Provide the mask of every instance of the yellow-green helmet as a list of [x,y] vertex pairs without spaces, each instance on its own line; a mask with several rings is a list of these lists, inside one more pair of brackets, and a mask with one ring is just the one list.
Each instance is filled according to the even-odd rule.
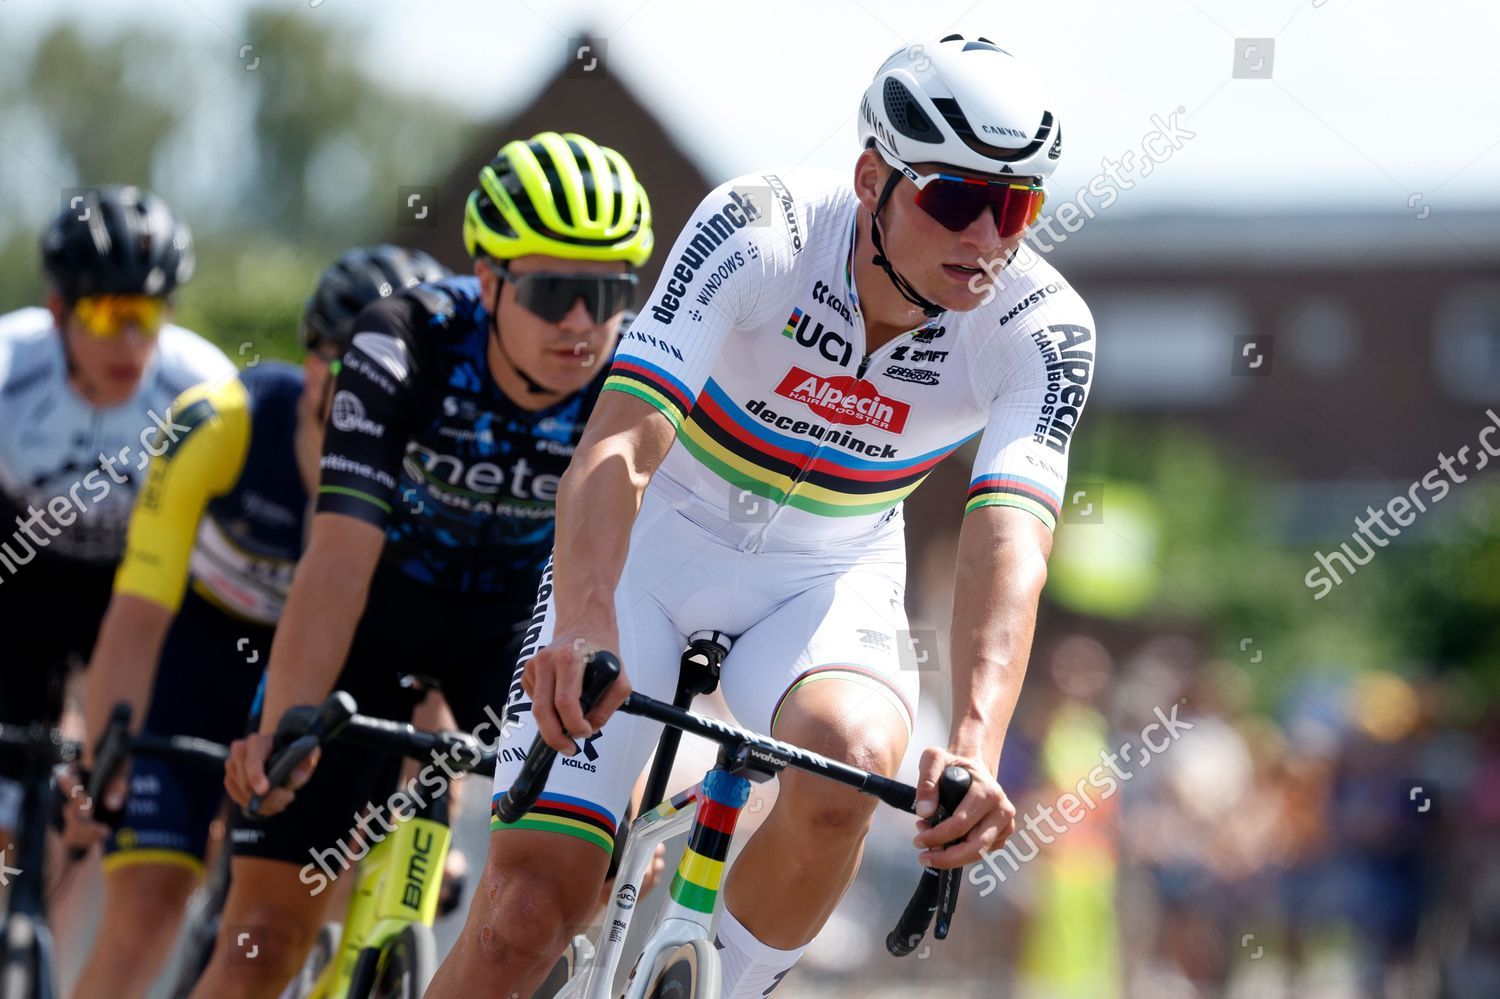
[[511,140],[479,173],[479,188],[470,194],[465,211],[464,238],[469,255],[508,259],[529,254],[543,254],[575,260],[622,260],[638,267],[647,262],[654,244],[649,199],[626,159],[615,150],[597,144],[580,134],[547,131],[526,140]]

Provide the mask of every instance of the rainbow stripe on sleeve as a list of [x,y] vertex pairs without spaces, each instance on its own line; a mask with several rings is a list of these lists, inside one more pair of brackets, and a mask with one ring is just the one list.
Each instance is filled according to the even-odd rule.
[[685,384],[664,369],[638,357],[616,356],[602,390],[622,391],[642,399],[660,410],[679,430],[694,405],[694,395]]
[[1051,530],[1055,530],[1061,506],[1061,498],[1049,488],[1034,480],[1016,475],[995,474],[973,479],[968,490],[965,514],[986,506],[1009,506],[1025,510],[1037,516]]

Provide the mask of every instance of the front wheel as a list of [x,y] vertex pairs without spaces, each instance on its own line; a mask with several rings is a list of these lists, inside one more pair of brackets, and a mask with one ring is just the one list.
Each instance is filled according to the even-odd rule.
[[436,969],[436,944],[431,928],[420,922],[407,925],[378,951],[367,949],[360,954],[353,977],[355,983],[364,978],[360,971],[373,965],[372,983],[367,992],[360,992],[351,986],[350,997],[367,995],[372,999],[421,999]]
[[0,999],[52,999],[53,993],[50,978],[50,957],[45,925],[23,914],[14,914],[5,924],[3,937],[0,941]]
[[648,999],[719,999],[721,992],[720,965],[717,951],[707,939],[698,938],[659,955],[653,967],[645,994]]
[[298,974],[284,989],[278,999],[304,999],[315,994],[320,981],[338,956],[342,925],[335,922],[328,922],[321,927],[315,943]]

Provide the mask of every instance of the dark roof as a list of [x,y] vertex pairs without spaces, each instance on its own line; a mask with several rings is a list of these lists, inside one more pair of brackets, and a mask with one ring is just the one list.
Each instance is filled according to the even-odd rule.
[[1050,258],[1066,270],[1099,273],[1170,270],[1191,272],[1304,269],[1379,270],[1414,262],[1426,270],[1500,263],[1500,209],[1435,207],[1422,218],[1423,204],[1409,211],[1383,212],[1308,212],[1276,215],[1199,212],[1118,217],[1102,211],[1092,220],[1084,218],[1077,232],[1067,235],[1055,221],[1052,228],[1067,237],[1053,248]]
[[651,199],[656,246],[650,261],[640,271],[642,288],[638,303],[648,295],[671,246],[703,196],[713,186],[654,116],[615,74],[570,77],[564,65],[515,116],[480,130],[481,140],[461,157],[439,186],[436,219],[429,225],[403,225],[391,231],[389,241],[427,251],[454,270],[466,273],[472,268],[462,244],[463,208],[480,169],[505,142],[548,130],[578,132],[621,152],[631,164]]

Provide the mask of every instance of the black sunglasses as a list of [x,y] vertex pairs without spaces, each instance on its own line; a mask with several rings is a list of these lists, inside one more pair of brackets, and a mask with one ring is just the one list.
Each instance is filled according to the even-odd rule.
[[595,324],[602,323],[629,307],[634,299],[639,280],[637,274],[594,274],[537,272],[518,275],[493,262],[487,261],[487,265],[496,276],[513,284],[516,290],[516,301],[521,307],[550,323],[559,323],[581,299]]

